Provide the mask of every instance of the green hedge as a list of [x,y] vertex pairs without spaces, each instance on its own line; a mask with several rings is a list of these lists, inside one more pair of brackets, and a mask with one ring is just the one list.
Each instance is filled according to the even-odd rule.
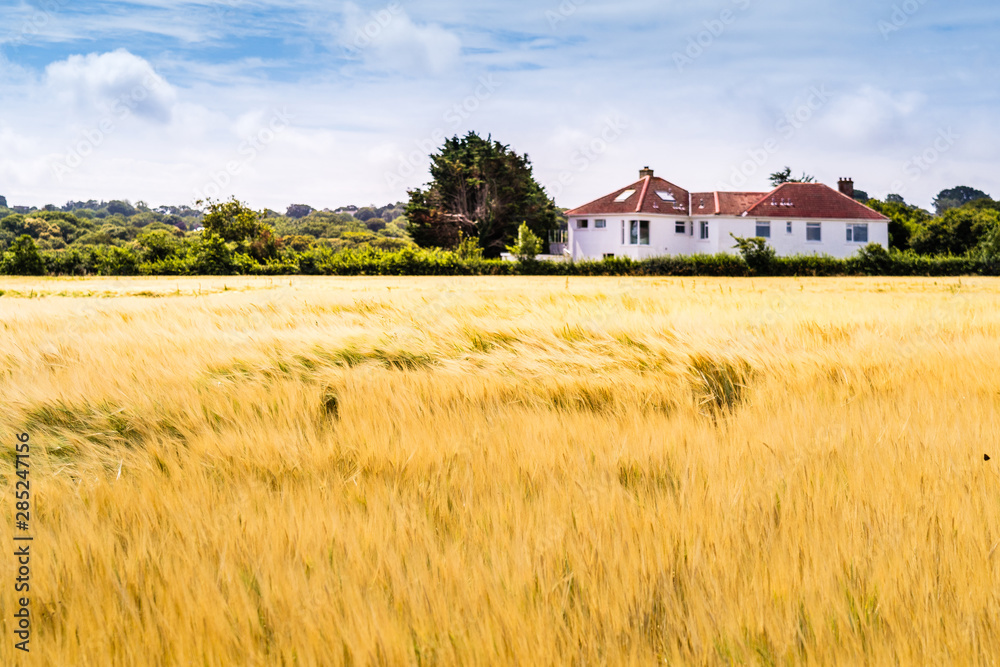
[[285,250],[280,258],[263,264],[224,245],[203,244],[201,251],[147,262],[131,247],[97,246],[38,252],[27,242],[22,242],[17,253],[5,252],[0,263],[0,273],[11,275],[79,276],[84,275],[335,275],[339,276],[386,275],[400,276],[431,275],[441,276],[490,275],[743,277],[748,276],[933,276],[1000,275],[1000,261],[969,256],[926,256],[908,252],[888,251],[878,246],[869,246],[848,260],[819,255],[777,257],[752,267],[740,256],[726,254],[655,257],[639,261],[618,257],[597,261],[555,262],[534,260],[522,262],[464,258],[450,251],[408,248],[391,251],[369,248],[335,251],[321,245],[299,253]]

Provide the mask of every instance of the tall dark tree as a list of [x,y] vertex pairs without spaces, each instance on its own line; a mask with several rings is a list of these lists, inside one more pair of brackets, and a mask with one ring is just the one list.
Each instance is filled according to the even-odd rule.
[[519,226],[524,222],[534,234],[543,238],[558,225],[558,212],[553,201],[534,179],[528,155],[519,155],[508,146],[470,131],[464,138],[455,137],[446,140],[440,151],[432,156],[431,173],[433,180],[426,188],[409,191],[410,198],[405,211],[414,241],[422,246],[455,248],[463,236],[475,236],[487,257],[498,257],[517,238]]
[[933,201],[938,216],[943,215],[947,210],[959,207],[976,200],[981,199],[989,199],[989,195],[977,189],[966,186],[959,186],[951,189],[942,190]]
[[311,206],[300,204],[291,204],[286,211],[286,216],[294,219],[298,219],[307,216],[315,210]]
[[378,217],[376,209],[370,206],[368,207],[364,207],[360,209],[355,213],[355,217],[359,220],[363,222],[367,222],[367,221]]
[[0,196],[0,207],[2,207],[6,208],[7,206],[7,201],[5,197],[6,196]]
[[787,183],[811,183],[816,181],[815,177],[804,173],[799,178],[793,178],[791,175],[792,171],[790,167],[786,166],[783,170],[771,174],[769,178],[772,187],[777,187],[782,184]]

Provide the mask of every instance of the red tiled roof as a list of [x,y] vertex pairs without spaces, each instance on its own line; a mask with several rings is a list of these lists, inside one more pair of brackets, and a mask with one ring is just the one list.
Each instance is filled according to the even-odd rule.
[[708,215],[730,215],[735,216],[740,215],[767,195],[765,192],[735,192],[718,191],[703,193],[691,193],[691,216]]
[[[884,220],[888,218],[838,191],[820,183],[785,183],[769,193],[759,192],[728,192],[724,191],[691,193],[661,178],[648,176],[606,196],[567,212],[566,216],[631,214],[638,213],[689,216],[715,215],[761,217]],[[627,190],[635,191],[622,202],[614,201]],[[660,196],[661,192],[670,193],[676,202],[666,201]]]
[[[638,181],[592,202],[568,211],[565,215],[572,216],[604,214],[618,214],[639,213],[688,216],[689,192],[659,177],[645,177]],[[622,202],[614,201],[627,190],[634,190],[634,193]],[[670,194],[675,201],[668,201],[659,196],[661,192]]]
[[881,214],[840,192],[820,183],[784,183],[747,209],[746,215],[750,217],[771,217],[874,220],[884,221],[889,219]]

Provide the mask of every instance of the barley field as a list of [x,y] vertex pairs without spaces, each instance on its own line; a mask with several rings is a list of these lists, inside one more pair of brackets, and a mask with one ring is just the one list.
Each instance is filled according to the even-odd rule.
[[14,553],[14,436],[25,431],[32,440],[31,654],[14,650],[15,558],[0,557],[0,663],[7,665],[490,665],[804,664],[996,665],[1000,652],[1000,281],[986,279],[292,278],[0,279],[1,544]]

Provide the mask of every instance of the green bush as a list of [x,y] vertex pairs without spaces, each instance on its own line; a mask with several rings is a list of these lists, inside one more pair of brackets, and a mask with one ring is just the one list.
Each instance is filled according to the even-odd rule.
[[518,229],[517,241],[511,246],[507,246],[507,250],[517,258],[520,262],[533,261],[537,255],[541,253],[542,245],[542,240],[535,234],[532,231],[525,221],[523,222]]
[[734,240],[739,253],[754,275],[765,275],[771,272],[771,268],[776,256],[775,250],[767,244],[766,239],[760,237],[744,238],[729,234]]
[[848,258],[845,262],[849,272],[865,275],[885,275],[889,272],[892,265],[892,259],[889,252],[884,246],[874,243],[869,243],[860,250],[855,256]]
[[236,274],[238,266],[234,261],[233,251],[221,236],[205,232],[203,237],[195,252],[195,258],[193,266],[194,273],[200,275],[223,275]]
[[139,258],[135,251],[131,248],[115,246],[110,246],[99,251],[100,257],[97,268],[100,275],[121,276],[132,276],[139,275]]
[[84,276],[98,273],[99,256],[96,248],[92,246],[86,247],[75,247],[64,250],[43,253],[47,274],[58,276]]
[[10,275],[20,275],[31,276],[44,275],[46,271],[45,263],[33,239],[25,234],[16,239],[11,245],[8,251],[3,254],[2,273]]

